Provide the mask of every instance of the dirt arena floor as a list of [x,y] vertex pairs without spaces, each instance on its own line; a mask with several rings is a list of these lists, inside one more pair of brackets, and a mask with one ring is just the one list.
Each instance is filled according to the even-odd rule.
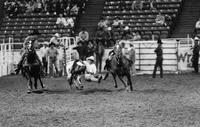
[[119,81],[119,88],[115,89],[113,83],[111,76],[107,81],[103,81],[101,84],[84,82],[84,90],[80,91],[74,90],[71,91],[67,83],[65,78],[47,79],[44,82],[48,88],[47,92],[42,93],[26,94],[26,82],[21,76],[12,76],[0,78],[0,127],[200,127],[200,75],[188,74],[183,75],[167,75],[162,79],[158,78],[153,80],[150,76],[138,76],[133,78],[134,84],[134,91],[130,93],[123,90],[123,86]]

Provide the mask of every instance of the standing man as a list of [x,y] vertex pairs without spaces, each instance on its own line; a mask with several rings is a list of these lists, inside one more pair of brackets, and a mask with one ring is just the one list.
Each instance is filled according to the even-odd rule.
[[153,74],[153,78],[156,78],[156,73],[158,66],[160,69],[160,77],[163,78],[163,55],[162,42],[160,38],[159,38],[157,42],[158,43],[158,47],[156,48],[154,52],[155,52],[157,56],[156,61],[154,68]]
[[199,42],[199,38],[197,37],[195,37],[194,42],[195,44],[193,50],[192,64],[193,65],[195,73],[198,73],[199,71],[198,63],[199,61],[199,52],[200,48],[198,42]]
[[59,40],[57,39],[61,36],[57,33],[50,39],[50,44],[53,43],[57,46],[61,45],[60,44]]
[[43,46],[44,47],[40,48],[41,59],[42,57],[43,68],[45,72],[45,75],[47,75],[48,65],[47,53],[48,47],[48,42],[44,42]]
[[53,69],[53,65],[55,67],[56,75],[58,74],[57,61],[58,51],[56,47],[55,49],[55,44],[54,43],[50,43],[49,46],[50,47],[47,51],[47,55],[49,58],[50,76],[53,77],[54,76]]

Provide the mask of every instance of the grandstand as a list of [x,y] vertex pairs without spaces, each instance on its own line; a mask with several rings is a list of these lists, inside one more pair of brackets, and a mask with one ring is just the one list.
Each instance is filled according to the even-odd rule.
[[[194,25],[199,16],[198,7],[199,3],[198,0],[187,1],[181,0],[156,0],[155,4],[156,10],[149,9],[150,3],[146,0],[144,3],[144,8],[141,10],[132,10],[131,8],[133,0],[125,0],[125,10],[119,10],[120,4],[120,0],[100,0],[94,1],[88,0],[85,5],[86,8],[84,12],[80,11],[77,15],[70,15],[75,21],[75,27],[71,28],[57,28],[55,24],[56,20],[58,16],[52,13],[48,14],[43,12],[37,13],[25,13],[19,14],[15,17],[7,18],[2,18],[0,30],[0,41],[1,41],[11,35],[14,39],[14,42],[22,42],[27,35],[33,29],[38,29],[42,35],[39,41],[41,42],[49,40],[51,36],[55,33],[59,33],[64,36],[76,36],[82,27],[86,27],[88,29],[91,38],[93,37],[97,27],[97,24],[101,17],[107,18],[111,20],[111,21],[117,16],[124,21],[124,26],[127,25],[131,28],[132,31],[140,31],[142,35],[142,40],[148,40],[152,39],[152,35],[155,39],[161,36],[161,38],[180,37],[186,37],[186,34],[193,34]],[[155,18],[159,11],[164,15],[168,15],[172,17],[172,24],[165,25],[155,24]],[[121,28],[114,31],[119,37],[122,32]],[[192,21],[188,21],[190,20],[189,14],[192,10],[192,18],[191,16]],[[195,3],[195,6],[190,9],[189,6]],[[1,18],[5,12],[5,11],[1,10]],[[1,7],[3,4],[3,0],[2,2]]]

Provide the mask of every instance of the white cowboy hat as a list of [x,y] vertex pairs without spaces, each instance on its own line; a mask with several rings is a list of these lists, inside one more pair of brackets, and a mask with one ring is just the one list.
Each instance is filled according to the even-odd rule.
[[50,44],[46,41],[42,44],[47,45],[48,45]]
[[60,37],[59,33],[57,33],[53,36]]
[[108,27],[109,32],[111,30],[113,29],[110,27]]
[[196,37],[193,39],[199,41],[199,39],[200,38]]
[[129,26],[127,26],[123,29],[125,30],[129,30]]
[[87,60],[91,60],[94,61],[94,56],[91,56],[87,58]]

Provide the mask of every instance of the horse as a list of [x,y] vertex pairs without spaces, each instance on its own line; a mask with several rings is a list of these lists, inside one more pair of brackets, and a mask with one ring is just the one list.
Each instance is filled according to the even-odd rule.
[[24,61],[21,69],[23,77],[25,77],[28,81],[28,90],[27,92],[28,94],[32,92],[33,88],[32,82],[32,78],[34,78],[34,86],[36,90],[37,88],[37,82],[39,79],[40,83],[40,84],[43,90],[45,88],[43,83],[41,79],[42,73],[42,67],[40,63],[39,65],[39,59],[34,49],[33,50],[33,46],[34,45],[30,44],[31,45],[29,49],[28,47],[26,54],[25,59]]
[[74,83],[77,90],[82,90],[83,88],[83,86],[81,82],[81,79],[85,72],[86,68],[86,67],[82,60],[74,60],[76,61],[71,61],[66,64],[67,68],[66,66],[67,77],[70,87],[72,90],[72,86]]
[[[115,88],[117,88],[118,87],[116,79],[117,76],[123,84],[126,90],[129,90],[129,88],[127,86],[130,86],[130,92],[131,91],[133,91],[133,88],[131,79],[131,75],[130,71],[131,69],[131,65],[132,63],[124,56],[123,56],[122,52],[122,48],[119,44],[115,46],[113,51],[114,53],[112,57],[109,61],[111,62],[107,63],[106,62],[106,67],[108,63],[109,64],[107,68],[106,68],[108,71],[105,77],[107,77],[104,79],[105,81],[108,76],[109,75],[109,71],[112,75],[114,79],[115,84]],[[127,77],[127,85],[123,79],[123,77]]]

